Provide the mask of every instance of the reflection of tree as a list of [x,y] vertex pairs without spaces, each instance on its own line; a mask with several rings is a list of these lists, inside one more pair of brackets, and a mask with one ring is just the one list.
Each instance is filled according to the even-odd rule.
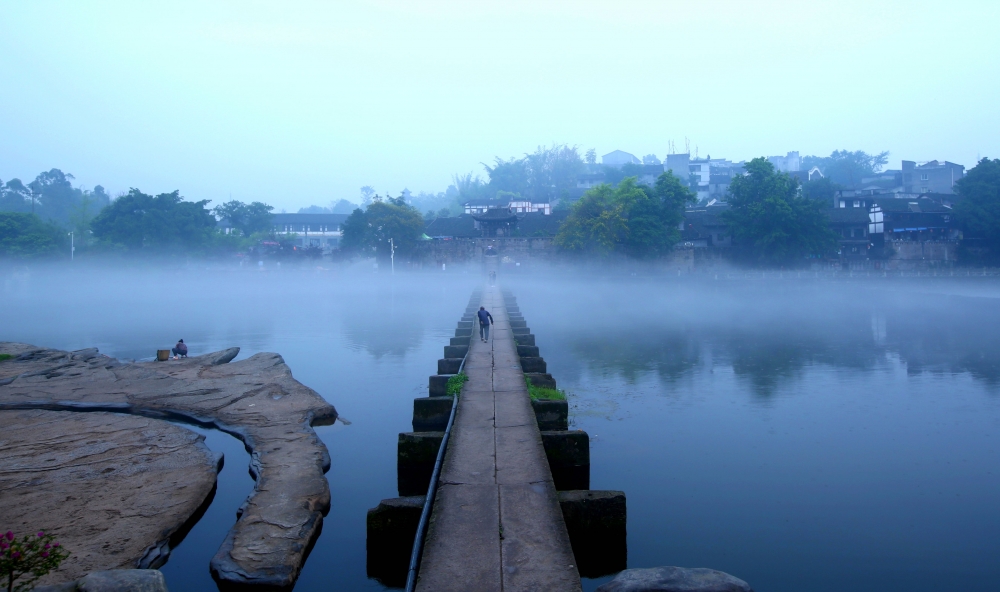
[[656,372],[664,382],[673,382],[692,370],[699,362],[699,345],[692,335],[682,328],[644,328],[634,331],[602,332],[598,335],[590,334],[580,335],[570,339],[572,350],[592,369],[598,372],[620,374],[627,382],[634,383],[643,373]]
[[419,315],[408,314],[405,310],[393,312],[387,302],[384,306],[366,306],[349,314],[344,314],[343,323],[344,335],[351,346],[368,351],[376,360],[386,356],[403,356],[420,345],[425,331]]
[[897,352],[902,360],[906,362],[908,374],[918,374],[923,372],[942,373],[966,373],[994,388],[1000,386],[1000,334],[996,329],[1000,324],[1000,312],[994,299],[929,297],[917,301],[904,301],[886,310],[886,327],[887,347]]

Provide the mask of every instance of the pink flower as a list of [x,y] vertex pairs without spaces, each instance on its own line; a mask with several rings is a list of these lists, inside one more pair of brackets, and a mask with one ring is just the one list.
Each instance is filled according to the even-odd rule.
[[43,557],[48,557],[49,555],[50,554],[46,551],[44,551],[39,554]]
[[55,542],[51,545],[54,547],[58,547],[60,546],[59,542]]
[[49,549],[50,548],[50,544],[46,543],[43,548],[45,549]]
[[43,531],[39,531],[37,534],[38,537],[44,537],[44,533]]
[[8,541],[9,540],[13,540],[14,536],[14,535],[12,531],[7,531],[7,533],[5,535]]
[[12,558],[16,560],[20,558],[21,554],[20,552],[15,552],[12,554]]
[[0,540],[0,550],[6,549],[8,546],[8,544],[4,541]]

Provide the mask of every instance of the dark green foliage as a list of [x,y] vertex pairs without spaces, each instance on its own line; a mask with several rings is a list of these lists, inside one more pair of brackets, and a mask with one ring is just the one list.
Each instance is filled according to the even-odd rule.
[[341,243],[341,249],[346,252],[366,254],[374,254],[379,260],[387,260],[390,256],[390,238],[395,248],[395,257],[406,257],[412,254],[423,233],[424,221],[419,211],[409,206],[400,198],[391,198],[384,201],[374,201],[366,210],[356,209],[342,225],[343,237]]
[[236,200],[232,200],[216,207],[212,211],[218,218],[228,220],[233,227],[239,230],[244,237],[260,232],[269,232],[272,228],[272,218],[271,211],[273,207],[261,202],[254,202],[247,204]]
[[832,206],[836,192],[840,187],[834,183],[828,178],[824,177],[810,181],[807,181],[802,184],[802,193],[804,197],[822,202],[824,204]]
[[793,264],[812,254],[826,254],[835,244],[836,238],[823,211],[829,205],[799,196],[797,181],[786,174],[776,171],[771,163],[762,157],[751,160],[746,166],[747,175],[735,177],[730,186],[729,210],[722,214],[739,252],[746,260],[762,264],[777,265]]
[[64,173],[56,168],[38,175],[34,181],[26,185],[18,179],[13,179],[0,186],[0,210],[14,212],[35,213],[43,220],[50,221],[69,230],[75,230],[81,239],[85,238],[84,233],[91,218],[103,207],[111,203],[102,186],[98,185],[91,192],[72,185],[73,175]]
[[983,159],[955,184],[955,190],[959,198],[954,207],[955,219],[962,225],[966,238],[980,239],[989,250],[991,259],[1000,259],[1000,159]]
[[15,356],[11,354],[0,354],[0,362],[8,360],[13,359]]
[[[519,159],[512,158],[508,160],[496,157],[494,166],[483,165],[489,177],[489,182],[475,187],[467,183],[456,183],[461,193],[461,199],[466,202],[469,198],[496,199],[501,191],[515,194],[534,201],[554,201],[576,186],[576,177],[586,169],[576,146],[554,145],[549,148],[541,147]],[[472,180],[470,175],[459,179],[467,181]]]
[[878,154],[872,155],[860,150],[852,152],[845,150],[836,150],[828,157],[807,156],[803,158],[802,163],[804,169],[809,169],[816,165],[830,181],[848,188],[855,188],[860,185],[863,178],[872,176],[879,172],[887,164],[889,152],[885,151]]
[[208,200],[193,202],[183,201],[178,191],[152,196],[133,188],[127,195],[123,196],[101,211],[91,224],[95,238],[107,244],[121,246],[131,251],[158,249],[173,249],[185,251],[197,250],[208,246],[215,236],[216,219],[206,207]]
[[69,256],[69,239],[66,235],[66,231],[52,224],[44,222],[36,215],[28,213],[0,212],[0,257],[21,258],[55,256]]
[[680,238],[679,226],[685,205],[694,201],[695,197],[669,170],[659,177],[654,187],[639,186],[634,177],[625,178],[615,188],[608,184],[602,184],[590,190],[575,204],[555,239],[556,245],[565,250],[603,255],[618,252],[634,258],[654,257],[669,252]]
[[469,379],[468,375],[463,372],[461,372],[449,378],[446,385],[446,395],[452,397],[458,396],[460,393],[463,386]]

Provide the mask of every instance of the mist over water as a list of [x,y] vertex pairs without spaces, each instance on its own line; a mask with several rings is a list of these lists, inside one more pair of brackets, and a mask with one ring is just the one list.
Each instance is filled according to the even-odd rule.
[[[1000,510],[994,501],[1000,496],[1000,285],[989,278],[836,281],[795,279],[748,281],[552,272],[499,277],[512,290],[558,385],[569,392],[571,427],[591,433],[591,488],[624,490],[628,498],[629,567],[676,565],[721,569],[746,580],[758,590],[992,590],[1000,573]],[[411,430],[412,398],[422,395],[480,274],[470,271],[375,274],[363,269],[254,272],[53,267],[4,275],[0,339],[66,349],[93,347],[118,358],[146,359],[183,337],[194,355],[240,345],[240,360],[261,351],[280,352],[298,380],[314,389],[352,423],[316,428],[330,452],[332,509],[295,590],[384,588],[365,575],[365,511],[383,498],[396,497],[396,433]],[[207,567],[252,485],[241,443],[209,429],[206,444],[227,454],[214,505],[162,568],[172,589],[213,590]],[[593,590],[603,579],[584,581]]]

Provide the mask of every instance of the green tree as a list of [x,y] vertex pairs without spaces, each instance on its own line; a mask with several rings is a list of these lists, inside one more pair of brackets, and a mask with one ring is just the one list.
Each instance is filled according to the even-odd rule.
[[840,187],[834,183],[827,177],[817,179],[802,183],[801,187],[803,196],[810,199],[819,201],[827,205],[832,205],[836,192]]
[[875,175],[887,164],[889,152],[885,151],[873,155],[860,150],[854,151],[836,150],[828,157],[806,156],[802,159],[803,168],[810,169],[814,166],[818,166],[825,176],[835,183],[851,189],[859,186],[863,178]]
[[236,200],[232,200],[216,207],[212,211],[218,218],[228,220],[233,227],[238,229],[243,236],[248,237],[255,233],[266,232],[272,230],[272,213],[273,207],[261,202],[254,202],[247,204]]
[[749,260],[764,264],[792,264],[811,254],[824,254],[835,245],[836,236],[829,227],[829,220],[824,211],[826,204],[800,196],[798,181],[779,171],[765,158],[759,157],[746,164],[746,176],[736,176],[730,184],[729,210],[721,214],[740,253]]
[[129,193],[117,199],[99,213],[91,223],[94,237],[104,243],[123,246],[131,251],[168,248],[192,250],[207,246],[214,236],[217,223],[211,212],[205,207],[209,200],[194,202],[184,202],[178,191],[152,196],[132,187]]
[[18,212],[31,213],[31,201],[33,197],[30,189],[23,184],[19,179],[15,178],[8,181],[6,184],[0,185],[0,210],[14,212]]
[[390,256],[390,238],[395,248],[396,257],[407,257],[412,255],[423,233],[424,220],[419,211],[406,204],[401,198],[390,198],[383,201],[374,201],[366,210],[356,209],[341,226],[342,234],[341,249],[346,252],[362,254],[374,254],[378,260],[388,260]]
[[624,178],[617,186],[602,184],[588,191],[572,208],[555,239],[556,245],[567,251],[586,252],[603,255],[619,252],[633,258],[646,258],[658,256],[670,251],[680,238],[678,226],[682,219],[684,207],[696,198],[670,171],[661,174],[654,187],[638,185],[635,177]]
[[345,199],[340,199],[335,202],[331,201],[330,211],[335,214],[350,214],[357,206],[353,203]]
[[981,239],[989,250],[992,258],[1000,260],[1000,159],[983,158],[974,168],[970,169],[966,175],[955,184],[955,190],[959,198],[954,206],[954,215],[966,234],[967,238]]
[[21,258],[55,256],[62,254],[69,255],[69,240],[63,229],[50,223],[43,222],[37,215],[23,212],[0,212],[0,257]]

